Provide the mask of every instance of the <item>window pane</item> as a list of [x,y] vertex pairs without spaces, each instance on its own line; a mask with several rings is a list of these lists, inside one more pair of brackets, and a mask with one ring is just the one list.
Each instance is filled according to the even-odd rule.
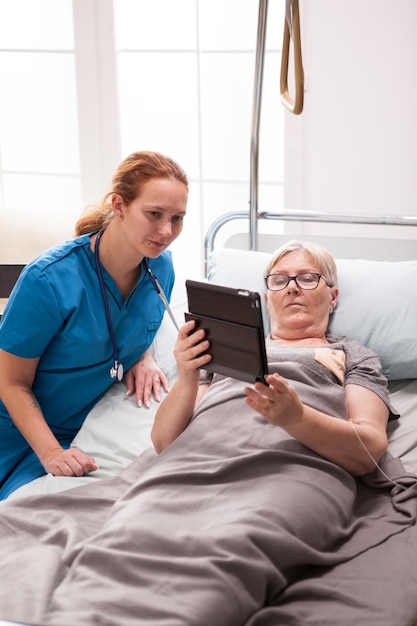
[[52,213],[60,216],[63,221],[70,219],[72,226],[81,212],[81,197],[78,177],[46,176],[15,174],[4,174],[3,178],[4,192],[4,203],[8,210],[24,208],[38,215]]
[[122,50],[166,49],[177,49],[182,50],[195,49],[197,44],[196,35],[196,0],[190,0],[133,0],[114,0],[114,6],[117,47]]
[[245,2],[241,0],[199,0],[199,23],[200,45],[203,50],[239,50],[243,51],[254,50],[256,45],[258,10],[258,2],[253,1]]
[[72,4],[72,0],[0,0],[0,45],[2,49],[44,50],[48,49],[63,50],[74,49]]
[[0,127],[2,168],[6,170],[74,174],[79,174],[79,157],[74,55],[70,53],[65,54],[47,53],[10,53],[0,53],[0,81],[3,91],[9,96],[0,99]]
[[253,55],[246,53],[208,53],[201,56],[201,123],[203,154],[203,179],[232,180],[240,182],[247,180],[249,174],[250,152],[251,113]]
[[177,160],[191,177],[197,176],[198,158],[198,109],[197,86],[197,61],[193,53],[151,53],[124,53],[119,55],[120,107],[122,150],[123,154],[145,149],[160,151]]

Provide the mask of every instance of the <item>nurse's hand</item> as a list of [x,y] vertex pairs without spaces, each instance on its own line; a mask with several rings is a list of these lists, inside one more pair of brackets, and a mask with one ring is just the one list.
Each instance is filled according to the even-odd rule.
[[65,450],[61,448],[57,448],[51,451],[42,461],[45,471],[50,474],[57,476],[82,476],[99,468],[94,459],[77,448],[72,447]]
[[127,388],[127,395],[130,396],[135,393],[138,406],[142,406],[142,401],[145,406],[149,408],[152,392],[156,401],[161,401],[161,386],[167,393],[169,390],[168,379],[156,363],[149,352],[145,352],[139,361],[126,373],[125,380]]

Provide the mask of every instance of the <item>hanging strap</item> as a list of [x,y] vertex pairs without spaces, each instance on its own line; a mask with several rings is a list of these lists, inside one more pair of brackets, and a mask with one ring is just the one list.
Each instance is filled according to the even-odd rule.
[[[280,85],[281,100],[285,108],[290,112],[296,115],[300,114],[303,110],[304,94],[304,74],[302,62],[300,27],[299,4],[298,0],[286,0],[286,17],[284,25],[284,30],[282,51]],[[294,62],[294,74],[295,94],[294,98],[291,97],[288,86],[288,79],[290,48],[291,39],[293,40]]]

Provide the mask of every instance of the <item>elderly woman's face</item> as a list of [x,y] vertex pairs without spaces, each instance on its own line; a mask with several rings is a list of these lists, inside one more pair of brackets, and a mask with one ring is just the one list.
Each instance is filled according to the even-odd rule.
[[[329,287],[324,279],[320,278],[317,288],[311,290],[301,289],[292,279],[282,291],[266,291],[266,297],[271,323],[271,329],[272,337],[287,337],[293,339],[308,337],[321,337],[326,333],[330,312],[336,305],[338,291],[336,287]],[[322,273],[319,267],[317,267],[309,253],[303,250],[298,250],[287,254],[278,261],[270,271],[270,274],[282,273],[292,277],[305,272]]]

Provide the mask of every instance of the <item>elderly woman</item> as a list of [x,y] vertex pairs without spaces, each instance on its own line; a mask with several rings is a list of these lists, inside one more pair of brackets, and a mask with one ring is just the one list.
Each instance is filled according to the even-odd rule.
[[[71,624],[103,624],[107,626],[170,625],[262,626],[291,625],[352,626],[367,623],[371,604],[381,626],[392,626],[391,617],[384,621],[380,606],[390,594],[369,594],[355,557],[360,555],[371,578],[380,565],[365,554],[407,529],[412,532],[416,517],[414,501],[401,473],[384,464],[384,472],[366,485],[354,475],[366,474],[378,464],[383,466],[387,444],[385,429],[391,408],[377,355],[354,342],[327,335],[329,316],[337,303],[336,270],[330,254],[322,248],[292,243],[275,253],[266,272],[267,300],[272,330],[267,342],[270,372],[267,382],[248,389],[244,383],[215,374],[209,386],[198,370],[209,362],[205,333],[188,322],[180,329],[175,350],[180,375],[158,410],[152,435],[156,450],[146,452],[116,479],[50,496],[17,499],[0,504],[0,559],[4,566],[4,580],[0,587],[0,617],[49,626],[67,626]],[[333,576],[325,577],[336,566],[347,567],[342,573],[343,583],[335,586]],[[417,546],[417,533],[412,534],[409,546]]]
[[[252,388],[244,388],[247,404],[270,423],[282,428],[292,437],[326,459],[335,463],[356,476],[371,472],[387,447],[386,425],[390,411],[386,382],[377,356],[356,342],[327,334],[329,319],[337,304],[338,293],[336,265],[332,256],[325,248],[312,244],[289,242],[274,254],[266,270],[266,299],[271,328],[267,343],[269,366],[271,373],[267,379],[268,386],[258,383]],[[198,368],[210,362],[210,355],[201,353],[210,347],[203,330],[193,331],[195,322],[189,322],[181,329],[175,351],[179,373],[177,382],[158,412],[152,435],[156,450],[161,451],[185,429],[191,419],[196,399],[200,400],[209,387],[208,383],[199,386]],[[235,387],[235,383],[230,380],[229,385]]]

